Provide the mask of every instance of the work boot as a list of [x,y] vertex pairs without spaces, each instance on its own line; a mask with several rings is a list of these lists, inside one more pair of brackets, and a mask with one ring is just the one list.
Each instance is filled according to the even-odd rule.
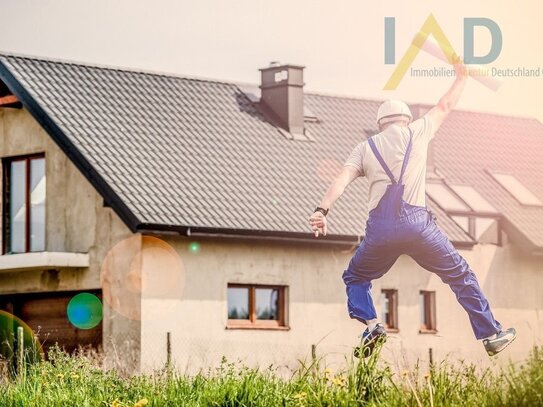
[[354,348],[354,352],[353,353],[355,357],[360,358],[361,355],[365,358],[369,357],[373,352],[375,346],[386,341],[387,336],[386,331],[384,327],[381,323],[377,323],[377,324],[371,331],[367,328],[362,334],[361,345]]
[[498,333],[496,338],[492,339],[484,339],[483,342],[485,348],[489,356],[493,356],[505,349],[509,344],[513,342],[516,337],[516,331],[514,328],[510,328],[505,331],[501,331]]

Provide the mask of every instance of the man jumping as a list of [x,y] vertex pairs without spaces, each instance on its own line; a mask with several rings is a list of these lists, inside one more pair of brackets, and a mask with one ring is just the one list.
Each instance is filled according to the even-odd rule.
[[487,353],[491,356],[501,351],[515,339],[517,333],[513,327],[503,331],[501,324],[496,320],[472,270],[447,237],[438,227],[432,213],[426,208],[425,195],[426,162],[428,145],[442,123],[457,103],[467,81],[467,70],[461,61],[454,65],[456,77],[452,86],[436,105],[421,118],[412,122],[412,115],[408,106],[404,102],[392,100],[386,101],[378,108],[377,121],[380,132],[357,145],[346,161],[342,171],[332,183],[308,221],[316,237],[320,234],[326,235],[327,224],[326,215],[334,203],[342,194],[347,186],[359,176],[367,176],[369,183],[369,215],[366,225],[364,238],[343,273],[342,279],[346,285],[349,316],[368,326],[362,334],[361,347],[355,348],[355,355],[367,357],[372,353],[375,344],[386,339],[385,327],[378,321],[371,295],[372,280],[382,277],[393,265],[401,254],[409,255],[422,267],[438,275],[454,292],[458,301],[468,314],[476,339],[482,340]]

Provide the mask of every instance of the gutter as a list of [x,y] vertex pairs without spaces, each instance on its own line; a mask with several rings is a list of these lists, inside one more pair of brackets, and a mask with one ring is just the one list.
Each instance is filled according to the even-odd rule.
[[216,238],[221,239],[270,241],[300,243],[306,243],[323,245],[346,246],[358,246],[362,240],[363,236],[343,235],[329,235],[317,238],[311,233],[279,231],[270,231],[243,229],[200,227],[196,226],[182,226],[144,223],[137,226],[137,232],[147,234],[169,235],[199,238]]
[[[144,234],[179,236],[199,238],[212,238],[233,240],[270,241],[298,243],[350,247],[359,246],[364,236],[348,235],[328,235],[324,237],[315,238],[312,233],[254,230],[246,229],[216,228],[192,226],[184,226],[144,223],[137,225],[137,232]],[[457,249],[472,249],[476,242],[452,242]]]

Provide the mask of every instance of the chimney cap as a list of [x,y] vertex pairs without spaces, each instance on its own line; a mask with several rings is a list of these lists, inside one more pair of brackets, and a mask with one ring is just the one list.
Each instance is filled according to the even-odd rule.
[[268,67],[258,69],[260,70],[258,71],[263,71],[276,68],[289,68],[304,69],[305,67],[306,66],[295,64],[287,63],[283,63],[283,64],[278,61],[271,61]]

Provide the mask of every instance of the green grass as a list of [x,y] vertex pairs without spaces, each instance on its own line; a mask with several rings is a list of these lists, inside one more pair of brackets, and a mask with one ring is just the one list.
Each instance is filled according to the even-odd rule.
[[325,367],[322,359],[308,363],[300,362],[300,366],[290,379],[281,378],[274,367],[259,370],[223,360],[219,368],[188,377],[166,367],[153,374],[123,377],[115,370],[103,371],[85,356],[70,356],[57,349],[52,350],[49,361],[42,361],[28,365],[24,376],[4,376],[0,385],[0,406],[48,406],[226,406],[425,406],[543,406],[543,347],[535,347],[527,360],[520,364],[511,364],[497,372],[479,368],[471,364],[458,362],[453,366],[445,362],[431,367],[427,372],[416,365],[412,372],[396,373],[376,355],[362,361],[348,360],[343,370],[333,372]]

